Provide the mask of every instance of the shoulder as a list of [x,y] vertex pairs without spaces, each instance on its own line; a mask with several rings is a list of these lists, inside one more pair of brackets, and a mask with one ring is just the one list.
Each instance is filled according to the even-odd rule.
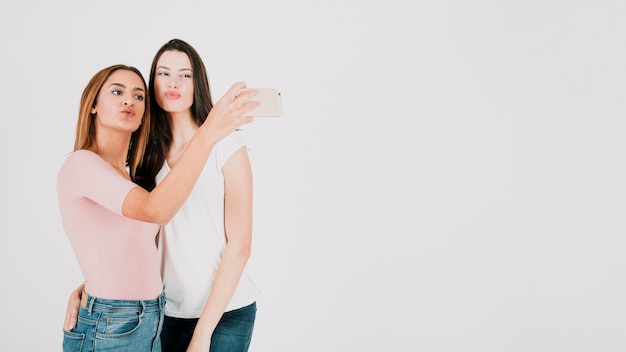
[[62,174],[68,173],[77,174],[88,172],[94,170],[101,170],[109,165],[97,154],[88,150],[76,150],[68,155],[62,164],[59,173]]
[[219,154],[227,157],[237,150],[243,146],[248,146],[242,131],[235,131],[225,137],[216,144],[216,148]]
[[76,150],[68,155],[65,161],[65,163],[88,162],[97,162],[103,159],[97,154],[91,151],[87,150]]
[[221,168],[228,160],[232,155],[242,147],[248,146],[247,145],[242,131],[235,131],[230,134],[221,140],[216,145],[216,154],[218,165]]
[[235,145],[239,146],[247,144],[246,143],[245,136],[243,131],[236,130],[225,137],[219,142],[217,143],[224,145]]

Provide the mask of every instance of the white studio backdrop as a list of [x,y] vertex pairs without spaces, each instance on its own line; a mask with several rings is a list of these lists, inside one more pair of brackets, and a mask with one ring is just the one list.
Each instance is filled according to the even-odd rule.
[[2,163],[0,265],[3,318],[0,327],[0,351],[60,351],[67,296],[82,279],[60,222],[55,187],[57,168],[72,147],[80,93],[91,76],[101,68],[116,63],[134,64],[147,76],[154,52],[170,38],[180,38],[195,46],[205,60],[215,100],[235,81],[244,80],[252,87],[272,87],[282,90],[285,115],[280,119],[258,119],[244,130],[250,143],[255,178],[254,273],[263,289],[251,352],[310,351],[625,351],[626,347],[625,220],[625,187],[626,2],[605,0],[569,1],[323,1],[136,2],[27,1],[0,4],[0,104],[0,159]]

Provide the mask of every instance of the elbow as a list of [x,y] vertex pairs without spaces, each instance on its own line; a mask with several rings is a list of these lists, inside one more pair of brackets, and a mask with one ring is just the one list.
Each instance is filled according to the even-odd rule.
[[157,215],[152,222],[157,224],[161,226],[164,226],[169,223],[172,217],[171,216],[161,215]]
[[153,223],[163,226],[169,223],[176,214],[176,211],[163,207],[158,204],[151,203],[147,203],[144,207],[144,212],[145,216],[148,220],[146,221]]
[[233,254],[243,262],[247,262],[251,255],[251,243],[247,242],[245,243],[238,243],[236,244],[232,243],[228,244],[228,249],[233,252]]
[[160,203],[162,202],[150,196],[152,195],[146,191],[142,187],[137,186],[129,192],[122,207],[122,214],[127,217],[144,222],[154,223],[162,226],[168,223],[174,216],[177,210],[174,210],[169,207],[163,207]]
[[143,218],[145,219],[144,221],[157,224],[163,226],[170,222],[174,214],[170,214],[166,212],[161,211],[157,208],[150,209],[144,209],[144,214]]
[[164,226],[170,222],[173,216],[174,215],[168,214],[157,214],[157,215],[154,220],[154,224],[155,223],[161,226]]
[[239,257],[243,260],[247,262],[251,255],[251,245],[249,244],[242,246],[237,251]]

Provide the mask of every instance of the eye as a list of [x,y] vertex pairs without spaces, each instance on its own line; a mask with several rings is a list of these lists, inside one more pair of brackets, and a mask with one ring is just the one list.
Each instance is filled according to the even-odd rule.
[[145,97],[142,95],[136,95],[135,98],[139,101],[144,101]]
[[123,94],[123,92],[122,91],[118,89],[115,89],[110,92],[114,95],[118,95],[118,96]]
[[182,74],[181,77],[186,78],[192,78],[192,75],[190,74]]
[[169,76],[169,73],[167,72],[158,72],[157,75],[162,76]]

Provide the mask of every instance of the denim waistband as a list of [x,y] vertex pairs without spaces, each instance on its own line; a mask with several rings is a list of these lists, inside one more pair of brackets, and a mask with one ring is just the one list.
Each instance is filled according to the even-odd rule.
[[89,314],[92,312],[106,312],[110,313],[115,312],[133,312],[135,311],[139,313],[146,312],[158,311],[163,309],[165,302],[165,296],[163,293],[157,298],[150,300],[128,300],[106,299],[96,297],[89,295],[85,292],[82,293],[87,295],[87,299],[86,308]]

